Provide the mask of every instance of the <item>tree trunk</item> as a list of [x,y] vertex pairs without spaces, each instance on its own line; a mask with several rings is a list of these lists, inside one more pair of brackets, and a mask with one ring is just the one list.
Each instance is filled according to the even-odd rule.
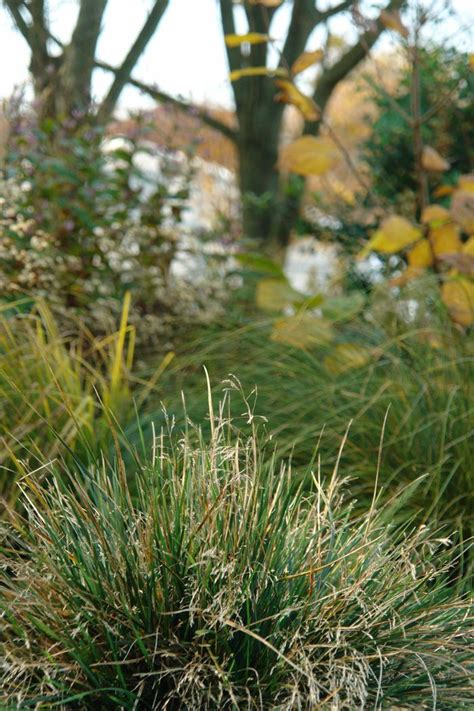
[[57,108],[58,114],[64,118],[70,118],[75,114],[86,114],[90,111],[92,98],[91,93],[92,75],[94,68],[96,47],[101,30],[102,21],[108,0],[82,0],[80,7],[78,19],[70,43],[64,50],[62,65],[59,72],[60,89],[57,93],[58,95]]
[[276,234],[280,202],[280,195],[279,176],[275,167],[277,160],[277,146],[269,146],[254,137],[242,137],[238,144],[240,165],[239,175],[242,200],[242,207],[243,229],[245,237],[263,242],[274,239]]
[[279,143],[283,112],[282,106],[274,103],[275,88],[268,78],[243,78],[237,109],[239,128],[237,145],[239,156],[239,179],[242,203],[243,232],[245,237],[267,243],[276,239],[282,204],[281,184],[277,165]]

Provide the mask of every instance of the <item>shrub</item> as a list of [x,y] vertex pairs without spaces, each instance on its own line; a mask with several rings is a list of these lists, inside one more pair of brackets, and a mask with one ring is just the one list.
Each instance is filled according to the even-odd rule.
[[391,538],[392,528],[375,507],[354,522],[336,469],[324,487],[320,473],[313,473],[314,492],[295,489],[290,466],[276,467],[260,448],[255,418],[250,408],[245,417],[254,423],[252,436],[242,437],[235,422],[222,417],[227,408],[222,404],[219,417],[211,417],[212,435],[207,439],[191,425],[181,440],[161,433],[152,440],[151,456],[135,463],[138,497],[132,499],[119,452],[114,465],[99,460],[92,466],[52,467],[50,486],[40,491],[32,474],[24,479],[25,519],[14,518],[3,549],[1,596],[3,613],[1,702],[9,708],[188,708],[310,709],[318,705],[341,709],[405,707],[459,709],[472,707],[474,691],[469,685],[469,600],[453,597],[445,579],[450,567],[441,541],[425,528]]
[[217,311],[224,295],[222,280],[210,275],[206,284],[192,285],[185,279],[171,274],[170,267],[182,236],[181,213],[186,204],[188,181],[187,175],[178,180],[172,167],[163,159],[162,175],[153,177],[137,166],[144,154],[153,165],[156,155],[146,142],[147,128],[139,124],[133,136],[111,141],[100,127],[85,127],[75,130],[47,121],[40,126],[30,115],[13,115],[9,148],[0,177],[0,289],[2,302],[10,302],[22,297],[45,298],[67,326],[69,319],[83,317],[89,330],[101,336],[110,332],[111,326],[120,316],[121,305],[126,292],[131,290],[133,297],[130,324],[141,326],[138,333],[140,346],[167,351],[180,325],[200,318],[205,321]]

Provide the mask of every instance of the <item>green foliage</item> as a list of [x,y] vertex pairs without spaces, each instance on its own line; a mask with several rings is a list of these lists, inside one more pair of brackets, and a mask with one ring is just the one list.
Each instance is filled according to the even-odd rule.
[[[474,106],[472,99],[474,88],[474,77],[467,55],[454,49],[433,46],[420,49],[421,110],[423,118],[431,111],[430,119],[423,121],[422,136],[424,144],[431,146],[450,161],[452,169],[443,175],[443,182],[453,184],[459,175],[473,171],[474,159],[472,148],[474,141]],[[407,116],[412,116],[411,101],[411,71],[408,67],[403,73],[394,98],[390,97],[375,84],[373,88],[373,99],[378,111],[376,121],[371,120],[372,132],[365,145],[363,157],[370,171],[371,183],[374,194],[393,201],[394,196],[405,196],[416,191],[413,132],[405,117],[393,106],[394,101]],[[434,189],[439,180],[438,176],[430,185]]]
[[248,404],[243,419],[254,421],[251,437],[242,436],[238,422],[226,418],[227,404],[220,404],[217,417],[211,412],[211,435],[206,439],[198,429],[188,427],[185,437],[161,434],[153,438],[150,455],[134,461],[138,496],[132,498],[119,452],[115,463],[98,460],[70,467],[50,466],[51,484],[40,489],[33,471],[23,482],[26,516],[6,528],[2,555],[0,597],[2,616],[0,700],[4,708],[86,708],[299,709],[329,704],[338,708],[408,707],[428,708],[434,703],[445,709],[471,709],[474,697],[469,678],[471,667],[469,639],[473,615],[467,598],[456,597],[446,581],[451,567],[444,542],[424,529],[392,535],[393,510],[375,507],[353,522],[350,504],[336,469],[326,486],[315,472],[313,492],[296,487],[290,466],[277,467],[273,458],[262,450],[253,411]]

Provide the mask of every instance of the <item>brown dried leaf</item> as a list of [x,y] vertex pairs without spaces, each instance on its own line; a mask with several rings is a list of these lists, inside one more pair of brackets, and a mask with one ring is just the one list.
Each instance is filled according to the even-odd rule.
[[444,172],[450,168],[449,162],[444,159],[435,149],[430,146],[424,146],[422,153],[422,165],[425,170],[433,172]]

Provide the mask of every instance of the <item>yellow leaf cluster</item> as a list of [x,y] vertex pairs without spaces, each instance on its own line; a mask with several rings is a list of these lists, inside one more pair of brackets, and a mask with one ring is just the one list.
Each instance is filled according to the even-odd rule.
[[309,97],[304,94],[296,87],[294,83],[286,79],[284,79],[275,81],[276,86],[282,91],[276,95],[276,100],[282,102],[294,105],[299,109],[306,121],[317,121],[320,117],[320,112],[314,101]]
[[292,143],[281,149],[278,163],[279,167],[282,171],[289,171],[304,176],[314,176],[324,174],[332,168],[338,159],[338,154],[335,146],[327,139],[323,137],[315,137],[306,135],[298,139]]

